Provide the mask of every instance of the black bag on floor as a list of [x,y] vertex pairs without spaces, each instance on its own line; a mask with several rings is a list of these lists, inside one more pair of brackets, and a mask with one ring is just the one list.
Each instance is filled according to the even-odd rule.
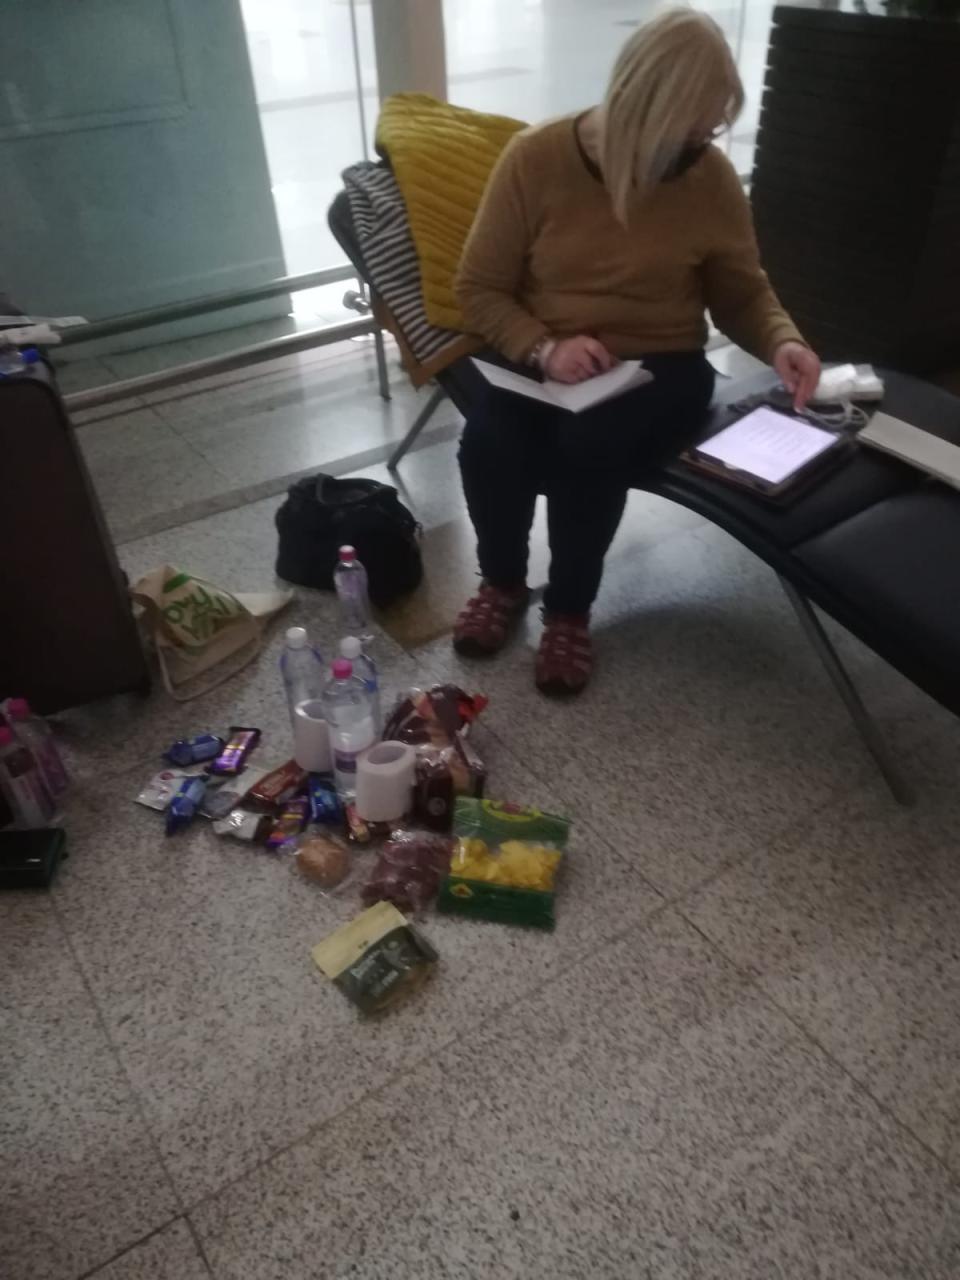
[[333,575],[341,545],[353,545],[368,574],[370,599],[380,609],[418,587],[424,574],[418,538],[420,526],[398,497],[396,489],[368,479],[339,479],[322,474],[302,479],[290,487],[287,498],[275,514],[279,540],[276,574],[282,579],[301,586],[330,590],[334,588]]

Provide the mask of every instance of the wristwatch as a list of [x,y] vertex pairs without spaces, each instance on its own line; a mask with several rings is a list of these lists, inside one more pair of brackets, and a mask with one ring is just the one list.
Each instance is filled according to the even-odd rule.
[[549,358],[557,344],[557,339],[545,334],[533,347],[527,358],[528,364],[544,372],[546,364]]

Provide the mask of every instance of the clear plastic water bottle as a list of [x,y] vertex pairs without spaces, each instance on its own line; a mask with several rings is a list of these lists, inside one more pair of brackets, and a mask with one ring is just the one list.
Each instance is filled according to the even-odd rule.
[[340,642],[340,656],[351,661],[354,675],[362,679],[370,696],[375,729],[378,737],[382,734],[383,723],[382,708],[377,667],[372,657],[365,650],[362,642],[357,636],[347,636]]
[[19,375],[40,360],[40,354],[37,348],[32,347],[20,348],[4,339],[0,330],[0,378]]
[[355,547],[344,546],[339,549],[340,560],[334,572],[334,585],[340,602],[342,630],[349,636],[357,636],[364,642],[372,638],[370,626],[371,614],[368,590],[368,577],[364,567],[357,557]]
[[67,772],[50,728],[41,717],[33,715],[26,698],[10,698],[4,706],[16,738],[32,752],[48,790],[55,800],[64,794],[69,784]]
[[346,799],[353,799],[356,789],[357,762],[359,755],[375,742],[377,737],[370,696],[363,679],[354,674],[352,661],[340,657],[332,663],[332,676],[324,691],[322,702],[329,729],[333,758],[335,780],[338,792]]
[[286,644],[280,659],[281,672],[286,692],[289,713],[292,723],[296,706],[304,702],[321,698],[326,684],[327,670],[319,649],[311,645],[305,628],[299,626],[289,628],[286,633]]
[[0,786],[11,809],[17,826],[29,829],[45,827],[52,822],[56,814],[56,805],[44,781],[34,756],[27,746],[16,739],[11,728],[4,726],[0,728]]

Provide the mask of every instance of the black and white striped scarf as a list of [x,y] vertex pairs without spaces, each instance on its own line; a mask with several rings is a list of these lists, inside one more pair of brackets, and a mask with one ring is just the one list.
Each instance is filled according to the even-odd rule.
[[348,196],[354,232],[373,286],[391,311],[414,358],[423,365],[435,359],[450,345],[463,343],[464,334],[433,325],[426,316],[418,258],[410,230],[405,202],[393,173],[382,163],[360,162],[344,170],[342,176]]

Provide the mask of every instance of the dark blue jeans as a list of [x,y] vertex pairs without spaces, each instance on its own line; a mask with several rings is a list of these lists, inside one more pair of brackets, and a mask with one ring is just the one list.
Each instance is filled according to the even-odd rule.
[[599,588],[605,555],[620,523],[629,489],[641,481],[644,469],[657,465],[683,448],[701,420],[713,396],[714,374],[702,351],[644,356],[654,382],[577,415],[485,385],[467,419],[459,454],[464,493],[478,542],[478,558],[483,578],[504,590],[523,584],[526,578],[529,538],[537,495],[546,494],[551,564],[544,604],[549,612],[576,615],[588,614]]

